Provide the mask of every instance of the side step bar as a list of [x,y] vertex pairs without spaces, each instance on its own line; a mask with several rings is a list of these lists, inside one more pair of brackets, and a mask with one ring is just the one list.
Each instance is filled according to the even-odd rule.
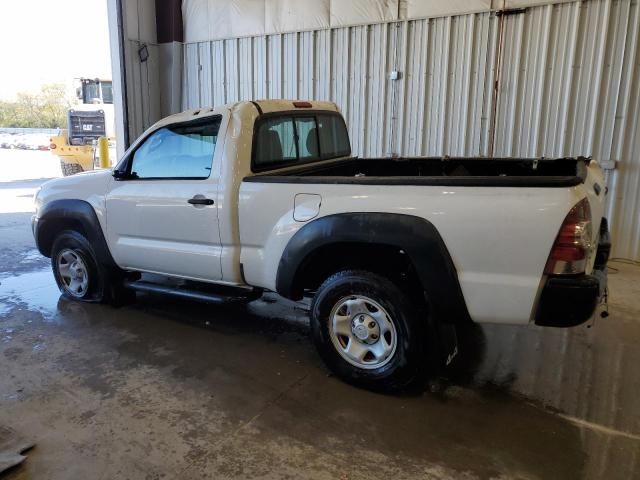
[[142,280],[136,281],[125,281],[124,286],[131,289],[142,292],[169,295],[186,299],[215,304],[230,303],[246,303],[258,299],[262,294],[262,290],[237,289],[237,294],[228,288],[226,293],[186,288],[182,286],[172,285],[165,285]]

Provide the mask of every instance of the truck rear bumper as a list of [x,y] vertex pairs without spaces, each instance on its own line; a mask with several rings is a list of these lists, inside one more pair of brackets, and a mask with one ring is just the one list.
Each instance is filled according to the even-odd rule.
[[607,273],[606,266],[608,261],[611,244],[606,220],[604,218],[600,228],[600,238],[593,273],[589,275],[581,275],[567,278],[559,277],[549,277],[546,281],[538,305],[535,317],[535,324],[541,326],[564,327],[570,327],[582,324],[592,317],[600,300],[606,291],[607,285]]
[[601,279],[594,275],[584,275],[565,279],[556,277],[548,278],[542,292],[535,318],[535,323],[540,326],[569,327],[579,325],[590,319],[594,313],[601,296]]

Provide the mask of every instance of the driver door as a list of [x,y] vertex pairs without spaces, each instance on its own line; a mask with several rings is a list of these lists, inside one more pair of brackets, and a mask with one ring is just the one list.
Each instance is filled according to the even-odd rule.
[[215,153],[222,116],[211,116],[206,118],[160,128],[149,135],[127,158],[121,178],[114,180],[106,201],[108,239],[114,259],[123,268],[205,281],[221,280],[221,247],[216,200],[218,188],[221,155]]

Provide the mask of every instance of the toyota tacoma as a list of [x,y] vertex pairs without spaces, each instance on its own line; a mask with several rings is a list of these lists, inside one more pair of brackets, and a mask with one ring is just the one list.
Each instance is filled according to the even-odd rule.
[[335,374],[352,384],[387,391],[405,388],[457,355],[456,329],[471,322],[570,327],[591,319],[606,287],[606,266],[610,245],[607,223],[603,217],[605,188],[599,163],[587,158],[528,159],[524,158],[352,158],[346,125],[334,103],[266,99],[188,111],[163,119],[151,127],[131,146],[113,170],[94,171],[49,181],[36,194],[33,230],[38,250],[51,259],[54,277],[63,294],[80,301],[117,302],[137,291],[158,292],[213,302],[252,301],[268,290],[292,300],[311,299],[309,311],[313,338],[321,357]]

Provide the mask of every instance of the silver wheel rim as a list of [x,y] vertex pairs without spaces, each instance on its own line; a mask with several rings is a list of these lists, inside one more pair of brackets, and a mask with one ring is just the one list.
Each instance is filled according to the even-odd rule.
[[87,267],[81,256],[72,249],[63,249],[58,255],[56,260],[58,272],[62,280],[63,288],[71,295],[79,298],[84,296],[87,292],[89,284],[89,275]]
[[342,358],[354,366],[364,369],[372,369],[379,368],[387,364],[394,356],[397,344],[397,334],[393,320],[384,308],[377,302],[365,296],[353,295],[339,300],[331,311],[329,319],[329,331],[333,345]]

